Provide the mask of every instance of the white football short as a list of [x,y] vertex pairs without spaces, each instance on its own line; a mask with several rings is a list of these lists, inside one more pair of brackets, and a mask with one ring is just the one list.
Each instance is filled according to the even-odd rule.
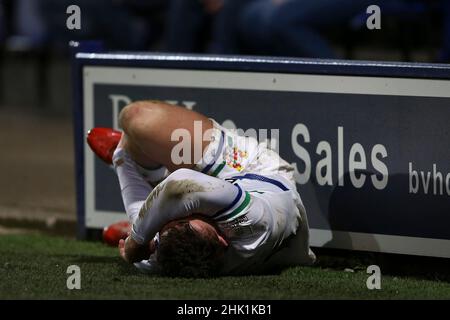
[[259,143],[255,137],[240,135],[237,130],[227,129],[211,119],[213,122],[212,140],[204,152],[202,160],[195,165],[195,170],[223,179],[247,173],[254,173],[269,176],[279,175],[289,182],[291,186],[295,188],[294,173],[294,168],[279,156],[278,153],[268,148],[266,142]]

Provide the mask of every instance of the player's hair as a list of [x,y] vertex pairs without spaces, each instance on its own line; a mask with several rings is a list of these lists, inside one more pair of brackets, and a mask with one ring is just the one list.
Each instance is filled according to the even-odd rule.
[[162,274],[166,276],[174,277],[205,278],[217,276],[220,270],[223,254],[226,248],[220,243],[218,239],[207,238],[192,229],[188,222],[179,226],[171,228],[164,233],[160,238],[156,258]]

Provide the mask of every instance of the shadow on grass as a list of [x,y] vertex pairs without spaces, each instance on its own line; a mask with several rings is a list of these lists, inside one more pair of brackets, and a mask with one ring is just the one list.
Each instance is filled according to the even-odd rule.
[[318,257],[316,267],[342,270],[349,268],[358,271],[366,272],[368,266],[373,265],[379,265],[382,274],[391,276],[402,277],[410,277],[418,279],[438,281],[450,282],[450,259],[394,254],[353,251],[334,249],[315,248],[314,250]]
[[[87,255],[78,255],[62,254],[57,256],[74,264],[95,264],[109,266],[118,267],[120,275],[125,276],[135,276],[143,273],[139,272],[133,265],[127,263],[117,256],[109,256]],[[52,255],[53,259],[56,256]]]
[[[76,254],[72,255],[68,254],[61,254],[56,257],[60,257],[68,260],[75,263],[81,263],[102,264],[117,264],[121,260],[117,257],[106,256],[90,255],[82,255]],[[56,255],[52,255],[53,258]]]
[[[380,253],[349,251],[345,250],[333,249],[315,248],[318,259],[313,268],[330,269],[342,271],[347,268],[351,269],[357,272],[366,272],[368,266],[373,265],[378,265],[383,275],[402,277],[409,277],[426,280],[450,282],[450,259],[401,255]],[[65,255],[58,255],[59,258],[65,259],[75,264],[87,263],[88,264],[112,265],[117,268],[120,275],[126,277],[142,276],[157,277],[165,277],[160,275],[142,273],[131,264],[128,264],[117,256],[77,255],[63,254]],[[287,269],[278,269],[262,274],[251,274],[239,275],[243,277],[252,275],[257,276],[268,276],[279,275]],[[237,275],[231,275],[233,278]]]

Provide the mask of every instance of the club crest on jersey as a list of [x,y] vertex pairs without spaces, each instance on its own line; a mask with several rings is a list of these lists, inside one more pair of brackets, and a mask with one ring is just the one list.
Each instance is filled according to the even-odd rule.
[[244,151],[235,146],[233,146],[233,139],[230,137],[228,137],[228,142],[226,146],[225,158],[226,164],[230,167],[235,169],[239,172],[243,170],[243,166],[242,163],[244,159],[248,158],[248,152],[244,150]]

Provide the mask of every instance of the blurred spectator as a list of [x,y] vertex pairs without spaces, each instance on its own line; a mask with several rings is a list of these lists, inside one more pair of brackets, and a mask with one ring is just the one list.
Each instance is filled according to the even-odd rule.
[[173,52],[205,52],[218,54],[233,53],[238,53],[237,36],[236,30],[238,13],[240,13],[243,7],[254,0],[171,0],[169,6],[166,33],[166,50]]
[[33,0],[16,0],[12,2],[12,30],[14,37],[10,38],[9,41],[8,46],[14,49],[21,49],[40,46],[43,42],[45,38],[45,25],[40,10],[39,1]]
[[40,13],[39,1],[33,0],[17,0],[14,2],[15,8],[14,12],[15,14],[14,20],[15,22],[14,28],[17,33],[21,35],[25,36],[29,38],[34,42],[39,42],[43,39],[44,35],[44,23],[41,12]]
[[347,25],[352,18],[359,13],[364,12],[369,5],[381,2],[370,0],[255,0],[243,8],[239,15],[238,30],[241,44],[245,50],[251,53],[259,52],[260,54],[323,58],[335,58],[335,53],[323,34],[325,29]]
[[142,40],[142,45],[147,49],[157,49],[163,39],[164,41],[164,30],[166,23],[166,12],[169,4],[167,0],[125,0],[125,4],[135,18],[142,21],[146,31],[146,38]]
[[212,28],[213,18],[221,8],[223,4],[223,0],[170,0],[168,11],[166,45],[167,50],[173,52],[197,52],[208,51],[204,46],[210,36],[208,31]]
[[351,19],[357,14],[365,11],[368,6],[375,2],[371,0],[170,0],[167,34],[167,50],[177,52],[199,52],[206,51],[212,53],[247,53],[256,54],[327,58],[331,58],[336,55],[328,42],[321,33],[328,28],[349,24]]
[[236,54],[241,52],[241,48],[239,44],[239,40],[238,29],[240,13],[254,0],[224,0],[221,10],[217,13],[213,33],[213,40],[211,41],[210,52],[220,54]]
[[[345,57],[352,57],[356,43],[375,41],[383,49],[393,45],[404,61],[413,61],[414,51],[429,52],[435,49],[436,43],[430,33],[438,33],[440,17],[444,15],[442,47],[438,61],[450,62],[450,0],[265,0],[170,0],[169,15],[167,26],[167,50],[175,52],[205,52],[219,54],[237,54],[241,53],[263,55],[326,58],[336,58],[337,55],[329,40],[338,36],[341,49],[345,50]],[[381,8],[383,30],[379,32],[367,33],[366,22],[368,15],[365,10],[374,3]],[[439,15],[438,19],[433,19],[433,15]]]

